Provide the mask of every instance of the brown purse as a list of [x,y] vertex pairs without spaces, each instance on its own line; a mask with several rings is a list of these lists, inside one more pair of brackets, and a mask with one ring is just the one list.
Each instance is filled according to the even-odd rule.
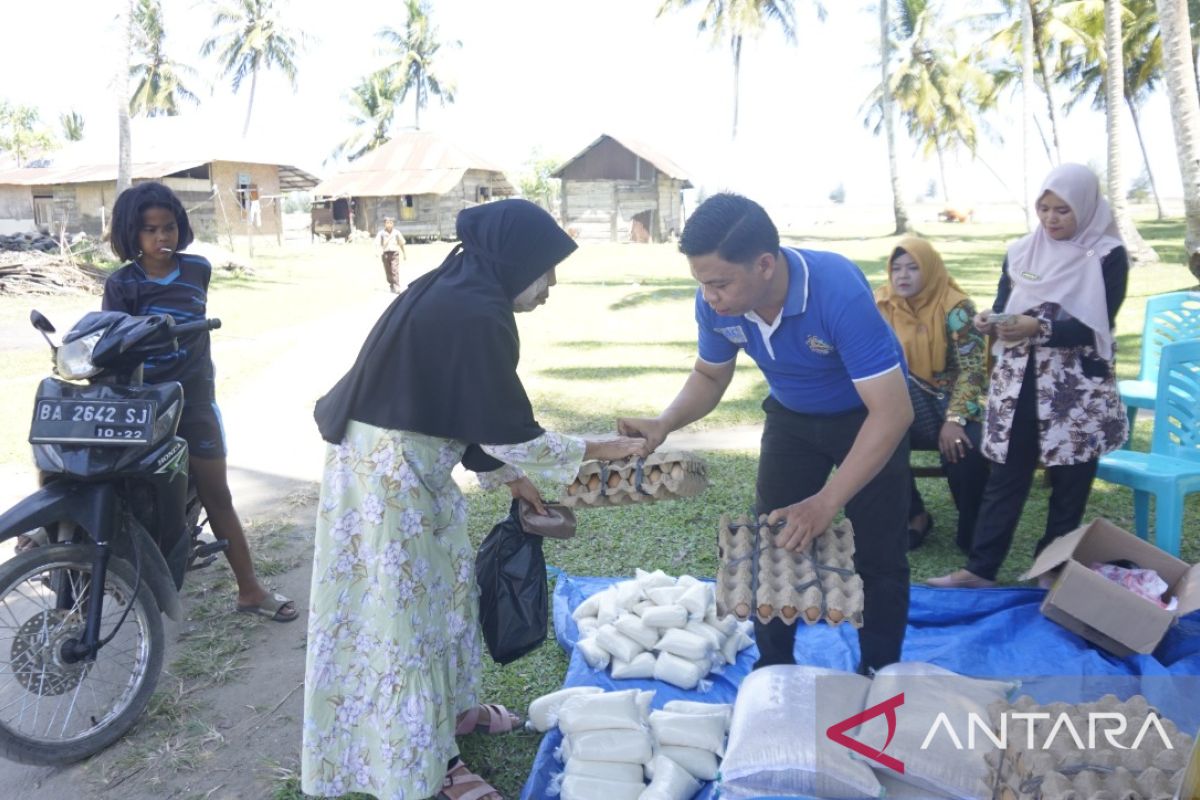
[[572,509],[558,503],[544,503],[546,514],[538,514],[532,505],[522,499],[518,501],[518,513],[520,524],[525,532],[545,537],[559,539],[570,539],[576,534],[576,517]]

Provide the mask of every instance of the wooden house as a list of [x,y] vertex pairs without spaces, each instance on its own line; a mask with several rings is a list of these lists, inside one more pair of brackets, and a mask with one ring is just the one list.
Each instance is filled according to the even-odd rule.
[[[301,169],[253,152],[253,147],[239,141],[222,143],[198,121],[183,116],[137,120],[132,135],[132,182],[159,180],[177,193],[188,212],[190,222],[198,238],[215,241],[220,234],[280,236],[283,230],[283,195],[291,191],[311,189],[319,179]],[[82,231],[97,237],[107,225],[116,196],[117,165],[115,143],[84,140],[71,145],[37,162],[46,166],[0,170],[0,234],[38,230],[55,235],[63,225],[68,232]]]
[[465,208],[515,194],[514,188],[499,166],[462,148],[439,134],[424,131],[402,133],[352,162],[342,171],[320,183],[313,191],[314,201],[319,202],[348,198],[355,229],[373,235],[380,230],[386,217],[395,218],[397,228],[408,240],[454,239],[457,213]]
[[604,134],[552,174],[562,180],[561,201],[561,224],[580,241],[637,242],[661,242],[677,236],[683,225],[682,190],[692,186],[687,174],[670,159],[645,144],[632,139]]

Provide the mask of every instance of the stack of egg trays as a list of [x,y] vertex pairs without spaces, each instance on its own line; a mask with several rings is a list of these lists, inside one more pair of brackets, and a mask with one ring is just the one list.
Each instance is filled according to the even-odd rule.
[[575,480],[564,489],[560,502],[570,507],[624,505],[696,496],[708,486],[706,462],[691,452],[676,451],[672,452],[655,452],[645,459],[631,458],[612,462],[588,461],[583,463]]
[[[1030,696],[1023,696],[1011,703],[995,703],[990,709],[994,729],[1001,730],[1001,715],[1015,713],[1048,715],[1034,722],[1033,747],[1029,748],[1028,722],[1009,724],[1006,749],[994,749],[986,755],[997,800],[1053,800],[1057,798],[1080,800],[1108,800],[1112,798],[1154,800],[1172,800],[1182,782],[1193,739],[1137,694],[1124,701],[1111,694],[1091,703],[1038,705]],[[1089,725],[1091,713],[1116,714],[1127,724],[1118,736],[1113,717],[1100,724],[1095,734],[1096,748],[1091,747]],[[1167,747],[1156,727],[1150,727],[1136,748],[1131,747],[1152,712],[1156,715],[1172,747]],[[1086,747],[1081,750],[1059,718],[1065,713]],[[1114,738],[1122,748],[1106,747],[1105,729],[1114,731]]]
[[783,524],[767,525],[766,515],[740,517],[733,520],[723,515],[719,523],[718,540],[720,561],[717,588],[718,614],[732,614],[741,619],[755,618],[764,623],[777,618],[790,625],[801,619],[809,625],[823,620],[832,625],[848,622],[857,629],[863,625],[863,597],[862,580],[853,570],[854,543],[852,527],[848,519],[832,526],[813,540],[804,552],[791,552],[776,544],[775,537]]

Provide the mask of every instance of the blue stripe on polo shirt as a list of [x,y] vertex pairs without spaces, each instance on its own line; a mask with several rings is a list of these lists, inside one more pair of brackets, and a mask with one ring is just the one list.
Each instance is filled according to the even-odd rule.
[[697,289],[695,305],[700,358],[711,363],[726,363],[742,349],[756,362],[767,381],[772,395],[785,407],[802,414],[838,414],[864,407],[853,382],[873,378],[898,367],[905,369],[902,352],[894,334],[878,312],[873,295],[864,275],[853,262],[833,252],[782,248],[788,264],[789,285],[781,319],[767,342],[759,324],[746,316],[729,317],[716,314]]

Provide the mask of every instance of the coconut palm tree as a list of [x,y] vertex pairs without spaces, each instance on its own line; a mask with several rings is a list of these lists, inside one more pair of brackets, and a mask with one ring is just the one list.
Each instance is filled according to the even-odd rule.
[[902,187],[897,163],[893,104],[890,86],[890,72],[892,44],[891,40],[892,26],[890,10],[891,0],[879,0],[881,55],[880,112],[887,145],[895,224],[894,235],[900,235],[912,230],[903,196]]
[[118,122],[118,163],[116,189],[118,195],[132,185],[132,147],[130,125],[129,98],[129,68],[132,61],[133,35],[133,0],[118,3],[118,13],[116,24],[119,37],[119,48],[123,58],[118,59],[118,68],[115,82]]
[[[796,32],[794,3],[790,0],[662,0],[656,15],[660,17],[671,10],[683,10],[693,6],[703,6],[697,28],[700,33],[709,35],[714,46],[724,44],[730,47],[733,64],[733,107],[732,138],[736,140],[738,121],[741,50],[746,39],[755,39],[770,26],[777,27],[789,43],[796,43]],[[812,0],[818,17],[822,22],[827,14],[825,8],[819,0]]]
[[442,105],[454,102],[455,85],[443,77],[438,68],[438,53],[443,46],[456,47],[461,45],[459,41],[439,42],[437,28],[432,24],[428,2],[424,0],[404,0],[408,16],[404,29],[400,31],[385,26],[377,33],[378,37],[389,45],[390,63],[379,72],[390,80],[395,103],[403,103],[411,91],[414,96],[414,127],[420,129],[420,111],[428,105],[430,97],[436,97]]
[[85,122],[82,116],[75,109],[68,112],[60,115],[59,119],[63,134],[64,139],[71,142],[83,140]]
[[332,159],[346,155],[351,161],[388,141],[396,105],[396,97],[390,77],[383,72],[376,72],[367,76],[345,96],[351,108],[349,120],[355,129],[349,137],[336,147],[332,154]]
[[1124,9],[1120,0],[1105,0],[1104,7],[1106,70],[1105,81],[1106,94],[1105,110],[1108,148],[1107,169],[1108,193],[1110,205],[1126,248],[1132,261],[1157,261],[1157,253],[1146,244],[1138,232],[1127,209],[1123,184],[1121,107],[1125,95],[1124,82],[1125,78],[1122,29],[1122,17]]
[[[933,0],[896,0],[897,15],[894,20],[894,34],[899,41],[897,61],[890,75],[890,90],[910,136],[922,146],[926,155],[936,154],[944,197],[949,202],[949,190],[945,168],[946,152],[964,147],[976,158],[979,129],[977,119],[995,103],[995,87],[991,76],[983,67],[977,53],[960,55],[955,48],[954,25],[939,17],[940,6]],[[879,111],[883,88],[877,85],[864,104],[869,126]]]
[[201,45],[201,55],[207,56],[215,52],[223,74],[231,77],[232,91],[238,92],[245,78],[250,77],[250,88],[243,137],[247,133],[250,123],[259,71],[276,68],[284,73],[294,90],[296,86],[297,70],[295,60],[305,36],[301,33],[294,33],[284,24],[280,10],[274,0],[235,0],[219,5],[214,1],[213,26],[216,32]]
[[1054,76],[1058,74],[1056,54],[1058,44],[1074,34],[1061,22],[1059,8],[1063,4],[1054,0],[1001,0],[1002,9],[998,12],[980,15],[983,29],[993,30],[1002,25],[989,39],[994,64],[991,71],[998,90],[1024,84],[1023,69],[1024,55],[1027,49],[1023,43],[1023,23],[1026,12],[1031,25],[1034,83],[1044,96],[1050,132],[1049,140],[1042,136],[1048,160],[1053,164],[1061,161],[1061,136],[1058,115],[1058,106],[1053,95]]
[[130,114],[142,114],[149,117],[163,115],[172,116],[179,114],[179,101],[184,100],[194,104],[199,102],[198,97],[184,85],[184,76],[195,77],[195,69],[169,59],[164,50],[165,31],[163,25],[161,0],[135,0],[132,12],[133,31],[132,38],[134,61],[130,67],[130,76],[136,83],[130,102]]
[[1200,280],[1200,94],[1197,90],[1197,80],[1192,38],[1189,23],[1187,0],[1157,0],[1156,4],[1163,45],[1163,62],[1170,104],[1178,158],[1183,179],[1186,222],[1185,246],[1188,254],[1188,266],[1192,273]]
[[[1124,85],[1124,103],[1129,109],[1160,220],[1165,217],[1141,128],[1141,106],[1158,87],[1162,78],[1162,44],[1153,0],[1124,0],[1123,30]],[[1102,9],[1079,3],[1063,20],[1076,31],[1075,41],[1063,51],[1067,57],[1063,60],[1060,75],[1062,82],[1071,87],[1071,95],[1065,107],[1068,112],[1081,101],[1090,97],[1093,110],[1105,109],[1107,91],[1105,79],[1107,58],[1104,48],[1104,21]]]

